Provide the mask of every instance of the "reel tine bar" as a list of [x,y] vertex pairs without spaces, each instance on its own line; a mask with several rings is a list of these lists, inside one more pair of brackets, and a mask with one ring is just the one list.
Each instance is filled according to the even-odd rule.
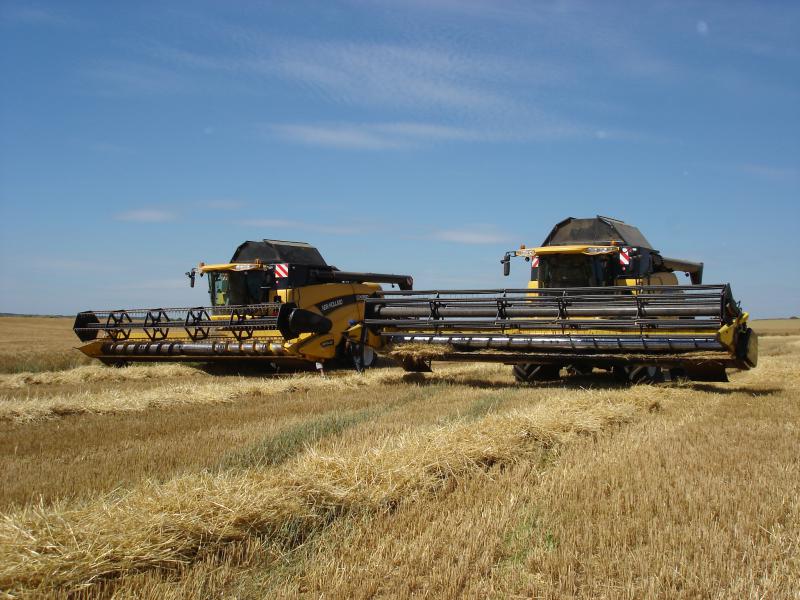
[[129,339],[131,332],[131,327],[125,328],[124,324],[132,324],[132,320],[128,312],[123,310],[124,311],[113,311],[109,313],[106,322],[106,329],[108,333],[114,340],[123,339]]
[[179,338],[183,334],[194,342],[212,337],[224,337],[232,334],[239,342],[251,338],[258,331],[277,331],[277,315],[280,303],[264,303],[256,305],[213,307],[135,309],[103,311],[87,311],[80,314],[73,329],[82,341],[96,339],[102,332],[115,341],[123,341],[131,339],[134,331],[139,331],[144,335],[138,338],[156,342],[168,339],[172,330],[180,330]]
[[210,326],[202,326],[211,319],[207,311],[204,307],[197,307],[188,310],[184,324],[185,331],[192,341],[196,341],[205,339],[209,336]]
[[722,324],[729,323],[741,313],[731,296],[729,286],[711,286],[625,286],[601,288],[557,288],[502,290],[461,290],[449,293],[419,291],[408,293],[386,292],[381,297],[368,298],[365,324],[376,328],[411,329],[431,329],[435,332],[460,329],[479,330],[560,329],[565,335],[569,330],[618,329],[634,331],[641,335],[661,329],[702,330],[717,331]]

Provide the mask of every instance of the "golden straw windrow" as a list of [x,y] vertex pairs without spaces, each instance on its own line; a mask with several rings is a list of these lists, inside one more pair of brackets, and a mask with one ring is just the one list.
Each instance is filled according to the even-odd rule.
[[[82,414],[110,414],[139,412],[150,409],[181,406],[223,404],[250,397],[265,397],[320,390],[345,393],[352,390],[381,385],[400,385],[418,380],[416,375],[393,369],[376,369],[361,375],[347,372],[334,374],[324,378],[309,373],[260,377],[209,377],[204,372],[179,365],[159,365],[149,367],[135,366],[118,369],[100,369],[96,367],[86,367],[63,372],[7,376],[12,386],[4,390],[0,379],[0,421],[24,423]],[[478,371],[470,365],[449,365],[426,377],[427,384],[455,384],[478,375],[488,377],[496,373],[490,366]],[[32,380],[43,383],[60,384],[78,382],[100,382],[105,384],[152,381],[153,385],[144,388],[111,386],[91,390],[39,392],[29,383],[23,383]],[[100,379],[96,376],[106,372],[112,377]]]
[[539,404],[529,409],[489,415],[476,421],[460,420],[440,426],[422,427],[380,441],[340,448],[334,453],[324,453],[311,449],[282,466],[182,476],[165,483],[147,483],[129,492],[113,494],[81,505],[26,508],[5,516],[0,526],[0,589],[16,593],[53,588],[71,591],[110,578],[155,568],[169,568],[195,560],[201,550],[214,550],[226,543],[257,536],[300,541],[341,514],[386,512],[399,504],[422,500],[444,489],[449,479],[468,476],[496,464],[508,464],[536,456],[579,435],[594,434],[631,420],[648,404],[613,400],[607,392],[583,399]]

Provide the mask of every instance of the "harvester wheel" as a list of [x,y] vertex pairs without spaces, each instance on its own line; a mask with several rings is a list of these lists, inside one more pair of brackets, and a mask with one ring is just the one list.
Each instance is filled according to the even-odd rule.
[[364,346],[362,355],[362,350],[354,345],[351,348],[351,355],[353,364],[358,371],[370,368],[377,362],[377,354],[371,346]]
[[661,383],[665,381],[664,373],[660,367],[650,366],[638,365],[626,368],[629,382],[635,384],[646,384]]
[[568,375],[573,376],[580,376],[584,377],[592,375],[593,370],[592,366],[588,365],[575,364],[571,364],[566,366],[566,370]]
[[513,373],[516,381],[525,383],[537,381],[555,380],[559,378],[560,368],[558,365],[544,365],[529,363],[522,363],[513,365]]
[[406,355],[401,358],[401,367],[407,372],[419,373],[422,372],[432,372],[431,361],[410,355]]

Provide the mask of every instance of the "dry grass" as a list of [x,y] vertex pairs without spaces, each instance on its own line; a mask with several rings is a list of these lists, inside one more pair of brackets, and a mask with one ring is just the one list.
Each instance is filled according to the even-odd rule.
[[[402,507],[397,513],[340,523],[288,562],[270,561],[268,567],[228,583],[228,588],[250,598],[257,588],[274,597],[311,596],[348,597],[379,596],[589,598],[792,598],[800,587],[800,465],[797,458],[800,380],[795,356],[768,357],[758,370],[739,374],[731,384],[632,388],[616,395],[639,393],[659,400],[659,411],[611,435],[576,441],[566,447],[543,470],[528,460],[509,470],[492,471],[492,477],[464,481],[450,493],[423,504]],[[148,589],[173,590],[205,577],[195,570],[176,583]],[[253,553],[250,564],[265,564]]]
[[91,360],[75,349],[80,343],[72,331],[73,319],[60,317],[0,317],[0,373],[35,372],[60,370],[82,365],[90,364]]
[[0,587],[21,589],[45,586],[79,587],[100,579],[154,567],[169,567],[191,560],[200,550],[256,535],[301,540],[343,513],[384,512],[404,503],[422,500],[443,487],[450,478],[460,478],[493,465],[513,463],[540,453],[579,434],[598,433],[609,426],[631,420],[637,407],[628,403],[593,402],[540,405],[527,411],[488,416],[479,421],[418,430],[382,441],[379,445],[362,445],[325,455],[310,449],[282,469],[254,469],[233,473],[186,476],[161,485],[149,485],[125,495],[110,497],[80,508],[28,509],[7,517],[0,530]]
[[766,336],[780,335],[781,336],[795,336],[800,335],[800,318],[788,318],[786,319],[759,319],[751,321],[750,325],[759,335]]
[[437,394],[437,402],[426,400],[429,389],[414,386],[376,395],[376,389],[361,389],[335,399],[323,394],[311,396],[298,392],[283,396],[243,398],[234,404],[190,405],[148,411],[105,415],[79,415],[62,419],[20,424],[10,423],[0,424],[0,509],[7,510],[31,504],[83,501],[118,488],[130,488],[145,480],[164,481],[185,473],[279,462],[304,449],[305,444],[320,443],[332,436],[351,435],[355,438],[371,435],[375,426],[388,433],[412,420],[416,423],[436,421],[443,411],[454,411],[469,402],[452,391]]
[[390,350],[387,355],[395,359],[401,361],[406,358],[422,360],[438,358],[454,351],[453,347],[449,345],[442,345],[415,343],[409,343]]
[[497,595],[532,594],[553,598],[568,596],[666,597],[787,598],[800,588],[800,464],[797,459],[797,430],[791,423],[799,417],[797,398],[739,398],[724,397],[701,410],[682,411],[661,421],[626,431],[612,443],[572,449],[542,480],[531,501],[516,518],[517,537],[504,548],[508,559],[492,582],[484,582],[484,590],[496,586]]
[[[161,376],[165,378],[203,373],[180,365],[158,366],[113,369],[93,366],[60,373],[8,375],[9,386],[16,392],[0,396],[0,421],[26,422],[82,414],[112,414],[185,405],[229,403],[241,398],[257,396],[266,397],[296,392],[326,391],[342,393],[361,388],[383,384],[400,384],[419,380],[415,374],[405,374],[396,370],[375,370],[362,375],[351,372],[340,372],[324,378],[312,373],[265,377],[229,377],[209,378],[203,381],[171,382],[142,389],[132,389],[116,387],[64,394],[32,394],[27,386],[20,383],[32,378],[45,382],[73,383],[80,380],[92,381],[132,383]],[[447,366],[426,379],[428,384],[440,381],[458,381],[459,376],[476,377],[480,372],[469,366]],[[491,366],[482,370],[492,372]]]
[[77,367],[67,370],[48,372],[24,372],[0,375],[0,389],[22,389],[31,386],[77,386],[82,384],[136,382],[181,377],[201,377],[207,374],[202,370],[181,364],[150,364],[134,365],[123,368],[110,368],[99,363]]
[[[757,370],[735,374],[729,384],[690,384],[621,388],[601,378],[527,386],[514,385],[508,367],[491,365],[436,365],[434,374],[404,374],[397,369],[380,369],[361,377],[345,373],[262,378],[194,376],[196,372],[110,370],[110,381],[83,369],[28,379],[3,377],[3,397],[20,412],[0,423],[0,504],[5,512],[0,539],[0,590],[44,597],[195,598],[329,597],[754,598],[791,598],[800,585],[800,464],[797,460],[797,426],[800,421],[800,337],[772,335],[762,337],[762,359]],[[54,399],[75,412],[61,415]]]

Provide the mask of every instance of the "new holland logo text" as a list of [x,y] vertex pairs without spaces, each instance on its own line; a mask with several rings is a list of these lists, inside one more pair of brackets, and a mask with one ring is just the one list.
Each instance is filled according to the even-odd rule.
[[344,298],[340,298],[332,300],[320,304],[319,307],[322,312],[325,313],[329,312],[343,305],[344,303]]

